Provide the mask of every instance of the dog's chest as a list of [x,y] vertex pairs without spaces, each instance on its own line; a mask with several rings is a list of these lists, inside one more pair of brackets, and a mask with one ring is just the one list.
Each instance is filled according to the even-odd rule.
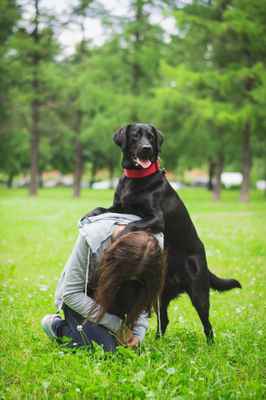
[[137,212],[141,214],[145,214],[149,208],[151,204],[148,198],[150,193],[148,187],[138,182],[127,181],[124,184],[120,193],[120,202],[123,208],[123,209]]

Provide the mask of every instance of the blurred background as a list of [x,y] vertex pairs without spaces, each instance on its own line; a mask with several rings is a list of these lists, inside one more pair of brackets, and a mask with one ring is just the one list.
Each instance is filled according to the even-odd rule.
[[251,189],[266,190],[266,0],[186,0],[181,1],[139,0],[56,0],[0,0],[0,184],[9,187],[28,187],[30,195],[37,196],[39,187],[72,186],[74,197],[79,197],[83,188],[103,189],[115,186],[121,173],[119,150],[112,141],[112,133],[125,124],[138,121],[152,123],[163,132],[165,138],[160,163],[168,170],[168,177],[174,187],[191,186],[203,186],[212,191],[214,200],[220,199],[222,189],[238,188],[240,201],[248,201]]

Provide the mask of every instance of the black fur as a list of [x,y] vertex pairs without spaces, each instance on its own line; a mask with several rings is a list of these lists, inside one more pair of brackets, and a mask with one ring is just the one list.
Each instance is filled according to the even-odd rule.
[[[113,206],[108,209],[98,208],[88,215],[95,215],[105,212],[121,212],[139,215],[143,220],[131,223],[125,228],[125,232],[136,230],[150,230],[155,233],[164,231],[165,237],[165,248],[167,255],[168,268],[165,285],[160,302],[161,327],[164,334],[169,321],[167,311],[169,303],[172,299],[184,292],[188,294],[201,320],[208,343],[213,341],[213,332],[209,317],[209,289],[212,288],[221,291],[242,287],[238,281],[231,279],[221,279],[208,270],[204,246],[199,237],[194,225],[184,204],[176,192],[170,185],[162,171],[158,171],[154,174],[143,178],[133,179],[123,176],[120,180],[115,194]],[[119,130],[114,136],[115,143],[120,146],[123,153],[123,159],[122,164],[124,168],[138,169],[142,168],[136,162],[136,158],[144,159],[148,156],[151,161],[157,161],[163,139],[162,134],[153,126],[145,124],[132,124]]]

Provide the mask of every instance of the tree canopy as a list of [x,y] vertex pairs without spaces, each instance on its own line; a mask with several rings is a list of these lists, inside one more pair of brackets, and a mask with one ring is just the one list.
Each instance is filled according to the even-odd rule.
[[[45,170],[56,169],[63,173],[74,173],[74,195],[79,197],[83,172],[90,170],[92,183],[98,169],[107,168],[112,179],[120,162],[119,152],[112,143],[112,134],[119,127],[130,122],[143,121],[156,125],[166,135],[161,159],[164,166],[174,172],[195,167],[207,169],[215,200],[219,199],[221,191],[221,175],[224,170],[233,168],[242,172],[241,200],[248,201],[251,184],[251,168],[259,164],[258,177],[265,178],[266,171],[266,106],[266,23],[266,0],[194,0],[188,1],[125,0],[128,12],[123,17],[108,9],[103,1],[78,1],[63,19],[58,18],[45,7],[45,0],[28,0],[23,3],[13,0],[0,2],[0,36],[2,45],[0,51],[0,133],[1,137],[0,169],[5,175],[10,186],[15,175],[29,171],[31,175],[30,194],[37,194],[38,178]],[[71,24],[79,31],[80,39],[71,55],[66,53],[59,40],[59,33],[68,30]],[[100,44],[86,37],[86,24],[93,19],[100,21],[105,37]],[[29,5],[32,12],[24,11]]]

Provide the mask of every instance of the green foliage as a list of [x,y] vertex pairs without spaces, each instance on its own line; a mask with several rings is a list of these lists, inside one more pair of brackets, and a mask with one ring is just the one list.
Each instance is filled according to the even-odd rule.
[[0,160],[0,169],[8,174],[14,176],[22,172],[27,170],[28,166],[27,159],[28,161],[28,136],[27,132],[19,131],[9,131],[1,135]]
[[9,108],[10,104],[9,91],[11,87],[12,74],[10,74],[10,68],[9,64],[8,55],[10,51],[10,40],[14,31],[16,24],[20,17],[20,11],[18,6],[15,1],[3,0],[0,3],[0,44],[1,42],[0,51],[0,105],[1,103],[0,112],[0,118],[1,122],[0,129],[0,135],[2,131],[2,127],[1,125],[5,123],[9,116]]
[[171,303],[169,328],[164,338],[156,340],[154,336],[156,327],[155,318],[151,319],[150,328],[141,349],[137,352],[122,348],[116,354],[104,354],[99,347],[89,353],[84,349],[75,353],[50,342],[41,329],[40,320],[45,314],[54,312],[54,292],[57,280],[70,253],[77,235],[76,223],[79,217],[96,206],[109,206],[113,193],[110,191],[92,191],[84,191],[82,200],[72,200],[70,189],[40,190],[39,200],[28,198],[25,190],[0,191],[0,220],[1,240],[0,262],[1,336],[0,391],[3,399],[39,398],[78,399],[165,399],[261,399],[265,397],[265,323],[264,312],[266,295],[265,290],[266,234],[264,221],[265,203],[261,195],[255,192],[250,205],[239,205],[236,192],[225,192],[222,204],[213,203],[208,193],[202,190],[184,190],[180,193],[188,208],[206,246],[210,268],[220,276],[237,278],[242,282],[243,289],[220,294],[213,292],[211,296],[211,320],[215,330],[216,342],[211,348],[206,345],[200,321],[187,296],[183,296]]
[[[58,44],[55,39],[53,31],[51,27],[43,24],[38,33],[38,41],[35,40],[33,28],[29,23],[27,27],[22,27],[21,21],[9,38],[5,61],[8,66],[8,78],[6,81],[8,97],[8,102],[3,106],[8,116],[0,128],[2,134],[1,147],[0,170],[9,175],[15,175],[28,169],[30,165],[30,134],[33,125],[32,116],[32,108],[33,102],[37,103],[40,112],[41,146],[39,153],[39,169],[42,171],[49,168],[50,156],[50,149],[45,135],[52,132],[48,117],[51,117],[51,109],[50,105],[53,94],[50,87],[49,77],[50,67],[54,62],[59,49]],[[12,6],[18,8],[15,2],[11,2]],[[33,83],[38,80],[38,85]]]
[[265,101],[265,64],[266,60],[265,45],[265,1],[227,1],[223,2],[216,0],[210,2],[196,1],[177,7],[175,12],[177,28],[177,35],[172,41],[168,56],[161,64],[161,83],[155,91],[155,109],[160,110],[156,117],[157,125],[165,127],[170,136],[168,140],[171,149],[165,148],[170,169],[180,163],[189,167],[220,158],[227,164],[239,164],[242,158],[243,170],[246,157],[247,146],[243,135],[246,131],[247,123],[251,130],[253,155],[265,157],[266,152],[265,139],[265,111],[261,107]]
[[[243,159],[243,133],[248,125],[251,135],[251,152],[255,163],[263,163],[266,156],[265,131],[266,80],[265,65],[266,55],[265,0],[198,1],[183,2],[152,0],[133,0],[128,2],[128,14],[122,17],[106,10],[101,2],[88,0],[78,2],[72,6],[67,17],[80,31],[81,39],[72,55],[68,57],[59,45],[57,38],[60,26],[57,20],[40,7],[39,41],[34,40],[34,15],[26,21],[22,19],[25,3],[2,1],[0,7],[0,32],[4,45],[0,51],[0,88],[1,92],[0,129],[5,135],[1,152],[6,155],[0,162],[0,170],[8,174],[12,167],[6,164],[16,164],[18,170],[30,165],[29,158],[24,149],[29,148],[29,140],[32,127],[32,102],[37,101],[40,114],[39,129],[40,133],[39,170],[55,168],[63,172],[73,172],[76,158],[75,152],[77,140],[82,142],[82,163],[88,166],[117,168],[119,164],[119,155],[111,140],[112,134],[119,126],[136,121],[150,122],[159,127],[166,136],[162,154],[163,164],[169,169],[176,171],[184,168],[201,167],[222,158],[225,169],[233,165],[239,170]],[[94,18],[102,21],[107,36],[102,44],[98,45],[86,39],[86,28],[87,18]],[[167,35],[161,22],[153,22],[157,16],[173,18],[177,28]],[[18,158],[12,143],[23,142],[21,154]],[[39,85],[37,91],[31,86],[37,72]],[[12,138],[14,132],[23,132],[20,139]],[[18,159],[24,159],[19,168]],[[33,63],[38,58],[38,67]]]

